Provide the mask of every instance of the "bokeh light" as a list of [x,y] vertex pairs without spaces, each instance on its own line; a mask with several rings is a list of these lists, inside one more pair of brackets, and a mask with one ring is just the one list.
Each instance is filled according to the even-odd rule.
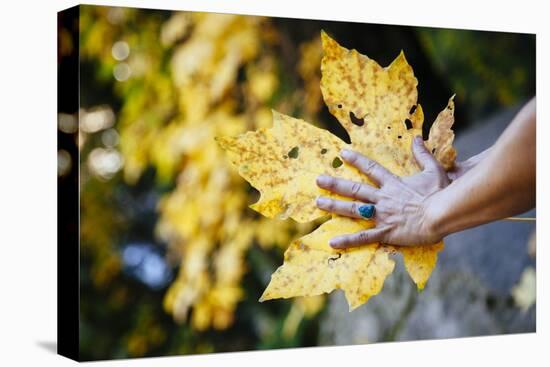
[[119,135],[115,128],[111,128],[104,131],[101,136],[101,140],[105,147],[109,148],[113,148],[118,145],[119,141]]
[[167,265],[164,257],[159,252],[159,247],[152,244],[142,243],[132,243],[124,246],[122,254],[123,265],[126,272],[148,286],[154,289],[164,288],[168,284],[172,277],[171,270]]
[[72,160],[69,152],[63,149],[59,149],[58,152],[57,158],[58,176],[66,176],[70,171],[72,167]]
[[113,149],[95,148],[90,153],[88,157],[88,166],[91,172],[98,177],[107,180],[111,178],[122,168],[123,162],[123,158],[117,150]]
[[129,56],[130,52],[130,48],[128,44],[124,41],[117,41],[112,47],[112,55],[114,59],[118,61],[122,61],[124,60]]
[[89,133],[93,133],[112,127],[115,121],[115,115],[113,111],[110,107],[106,106],[102,106],[88,110],[82,109],[80,113],[80,127],[83,132]]
[[59,130],[67,134],[71,134],[77,132],[78,130],[78,122],[76,117],[74,114],[60,113],[58,115],[58,126]]
[[125,62],[121,62],[121,63],[115,65],[114,69],[113,70],[113,74],[114,78],[118,81],[125,81],[129,78],[131,74],[131,70],[129,65]]

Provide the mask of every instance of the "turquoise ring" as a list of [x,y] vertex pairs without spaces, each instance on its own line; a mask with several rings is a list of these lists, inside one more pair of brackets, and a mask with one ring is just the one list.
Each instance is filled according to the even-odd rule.
[[358,209],[359,214],[363,217],[369,219],[373,218],[373,217],[375,213],[375,206],[372,204],[367,204],[360,206]]

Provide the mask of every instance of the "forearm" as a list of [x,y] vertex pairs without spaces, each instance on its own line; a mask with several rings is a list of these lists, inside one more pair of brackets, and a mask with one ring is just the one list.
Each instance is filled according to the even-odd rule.
[[470,158],[465,162],[463,163],[467,164],[468,168],[467,170],[468,170],[474,167],[478,164],[485,158],[488,156],[492,149],[492,147],[489,147],[489,148]]
[[479,163],[444,189],[431,196],[426,203],[426,220],[433,229],[443,237],[448,234],[520,213],[535,206],[535,184],[536,180],[535,165],[535,131],[536,127],[535,114],[535,103],[534,98],[522,109],[496,143]]

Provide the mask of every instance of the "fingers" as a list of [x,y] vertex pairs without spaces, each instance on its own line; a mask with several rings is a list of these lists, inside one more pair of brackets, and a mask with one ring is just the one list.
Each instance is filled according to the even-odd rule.
[[344,179],[340,179],[325,175],[320,175],[317,179],[318,186],[329,191],[348,197],[367,202],[376,202],[376,189],[369,185]]
[[341,155],[344,160],[348,163],[354,166],[372,179],[381,187],[387,181],[397,178],[393,174],[383,167],[374,161],[356,152],[348,150],[342,150]]
[[428,150],[425,146],[424,142],[419,134],[419,136],[414,137],[412,146],[413,154],[417,162],[423,170],[427,170],[436,171],[440,169],[439,162],[435,158]]
[[366,204],[361,202],[349,201],[336,200],[329,198],[323,197],[319,197],[316,202],[318,208],[322,209],[329,212],[349,217],[365,219],[360,213],[359,208]]
[[375,228],[347,235],[334,237],[334,238],[330,240],[329,245],[334,248],[341,249],[349,248],[377,242],[385,242],[387,230],[383,228]]

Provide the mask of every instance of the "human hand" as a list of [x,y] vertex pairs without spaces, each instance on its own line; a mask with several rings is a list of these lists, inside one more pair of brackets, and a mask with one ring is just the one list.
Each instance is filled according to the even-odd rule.
[[317,178],[317,185],[326,190],[354,199],[354,201],[337,200],[326,197],[318,197],[317,206],[321,209],[340,215],[356,218],[364,218],[360,213],[361,206],[364,214],[366,204],[373,204],[375,208],[372,218],[376,224],[375,228],[333,238],[330,242],[331,246],[338,249],[358,246],[370,243],[379,242],[405,246],[434,244],[440,241],[442,237],[435,228],[427,210],[429,198],[435,193],[441,190],[450,184],[450,180],[443,168],[425,147],[421,137],[417,135],[413,142],[413,154],[422,169],[420,173],[406,177],[398,177],[377,163],[356,152],[346,150],[342,151],[341,155],[345,162],[354,166],[376,183],[379,189],[368,184],[322,175]]

